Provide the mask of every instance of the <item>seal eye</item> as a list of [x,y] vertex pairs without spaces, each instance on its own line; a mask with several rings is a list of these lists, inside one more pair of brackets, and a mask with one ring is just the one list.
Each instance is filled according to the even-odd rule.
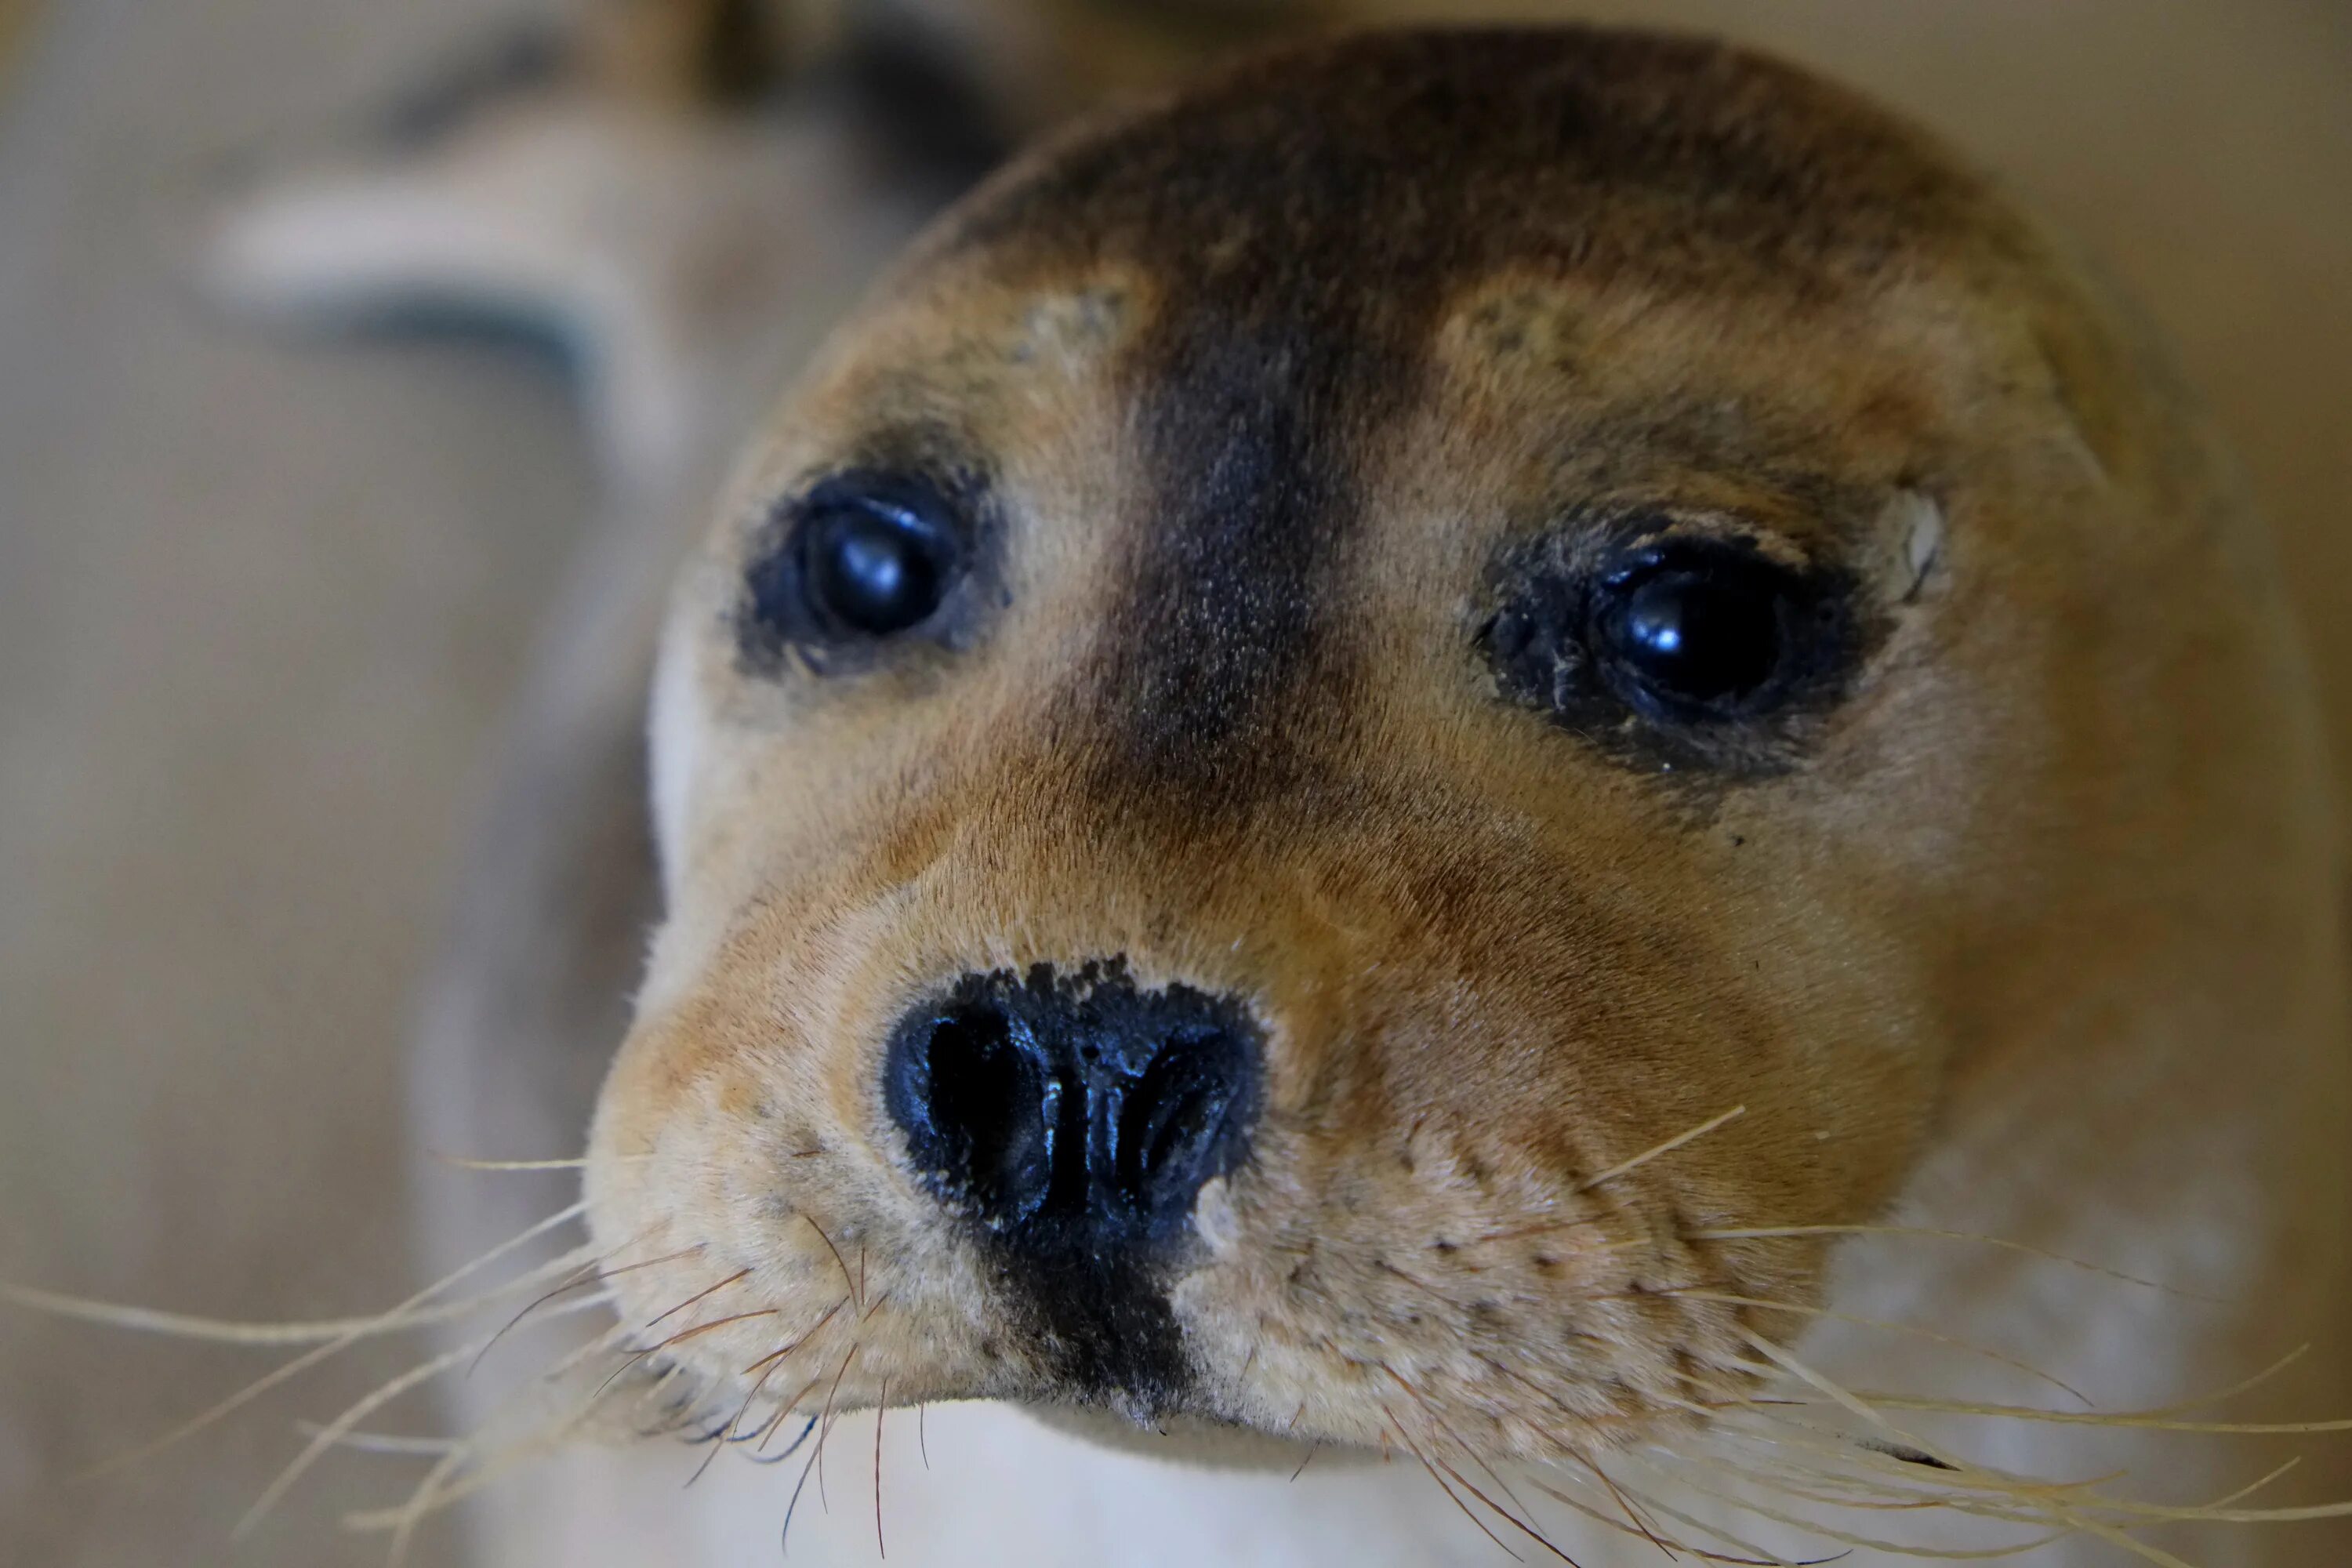
[[757,659],[773,658],[785,646],[844,655],[941,620],[972,554],[964,519],[937,487],[904,475],[852,474],[828,479],[777,515],[769,546],[752,560],[746,573],[747,597],[739,626],[747,652]]
[[944,531],[914,508],[870,496],[841,499],[815,509],[800,524],[803,578],[809,605],[818,623],[879,638],[908,629],[929,618],[942,603],[954,564],[954,552]]
[[1670,710],[1696,716],[1734,712],[1766,694],[1784,670],[1796,633],[1801,586],[1795,574],[1742,549],[1719,547],[1659,550],[1601,583],[1593,597],[1588,642],[1606,675],[1629,700],[1646,699]]
[[1501,592],[1472,633],[1504,699],[1538,711],[1612,758],[1646,771],[1709,770],[1729,776],[1759,776],[1795,766],[1822,738],[1822,720],[1847,692],[1878,632],[1856,575],[1835,560],[1789,559],[1745,532],[1669,532],[1670,520],[1637,514],[1620,520],[1576,521],[1549,536],[1510,548],[1492,568]]

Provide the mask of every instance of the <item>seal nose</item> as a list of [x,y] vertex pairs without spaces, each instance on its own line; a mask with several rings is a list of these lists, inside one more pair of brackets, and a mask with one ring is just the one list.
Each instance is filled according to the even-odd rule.
[[1240,1162],[1257,1106],[1259,1033],[1239,1005],[1180,984],[1139,991],[1118,964],[1088,964],[1068,978],[1041,965],[1023,978],[1003,972],[963,976],[945,995],[909,1013],[894,1032],[886,1064],[885,1100],[916,1164],[940,1196],[1027,1250],[1097,1252],[1176,1236],[1186,1226],[1200,1187]]

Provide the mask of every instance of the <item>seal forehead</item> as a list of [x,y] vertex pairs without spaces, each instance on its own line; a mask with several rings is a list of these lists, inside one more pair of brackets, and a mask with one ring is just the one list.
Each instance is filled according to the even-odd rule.
[[1834,289],[1864,282],[1891,264],[1978,247],[2007,226],[1976,181],[1952,167],[1925,138],[1869,103],[1793,68],[1715,42],[1641,34],[1549,28],[1378,33],[1260,58],[1160,105],[1092,127],[1041,151],[995,184],[942,234],[930,254],[945,258],[987,248],[1023,264],[1067,268],[1113,255],[1146,265],[1166,286],[1163,301],[1178,316],[1206,309],[1318,326],[1369,309],[1399,331],[1422,325],[1433,302],[1474,276],[1538,262],[1593,279],[1627,271],[1661,287]]
[[1173,100],[1050,146],[984,193],[929,247],[915,277],[937,268],[1050,291],[1112,271],[1133,275],[1145,300],[1110,366],[1110,392],[1126,413],[1136,515],[1122,533],[1124,603],[1105,616],[1105,660],[1090,693],[1115,772],[1160,791],[1191,779],[1223,800],[1296,783],[1321,704],[1309,692],[1344,684],[1345,642],[1328,623],[1367,526],[1381,447],[1444,374],[1448,324],[1490,279],[1573,279],[1576,295],[1828,302],[1980,250],[1995,226],[1978,190],[1906,130],[1864,103],[1789,68],[1713,44],[1654,37],[1545,29],[1371,35],[1258,59]]

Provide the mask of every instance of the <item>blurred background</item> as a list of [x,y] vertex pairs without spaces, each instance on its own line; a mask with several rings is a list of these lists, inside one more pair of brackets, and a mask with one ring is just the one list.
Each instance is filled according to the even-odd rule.
[[[409,1291],[399,1049],[525,642],[595,496],[586,449],[552,369],[526,354],[466,342],[296,343],[215,318],[191,293],[179,236],[202,183],[227,154],[347,121],[517,10],[473,0],[0,1],[0,1278],[200,1312],[264,1318],[367,1311]],[[2278,535],[2325,684],[2339,754],[2352,753],[2352,6],[2336,0],[1659,1],[1540,11],[1699,26],[1757,41],[1869,89],[1943,132],[2087,243],[2151,308],[2239,448]],[[365,1455],[332,1461],[252,1541],[233,1546],[228,1527],[299,1443],[295,1417],[325,1415],[400,1361],[360,1356],[343,1377],[263,1405],[185,1447],[95,1482],[74,1473],[170,1426],[270,1364],[254,1354],[139,1338],[0,1311],[0,1563],[29,1567],[379,1563],[382,1546],[336,1532],[341,1510],[384,1502],[413,1470]]]

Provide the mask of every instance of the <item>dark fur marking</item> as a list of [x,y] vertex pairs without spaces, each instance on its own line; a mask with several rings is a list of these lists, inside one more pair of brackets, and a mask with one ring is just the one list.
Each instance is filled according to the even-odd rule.
[[1120,767],[1137,781],[1230,804],[1285,779],[1295,758],[1277,743],[1322,659],[1320,613],[1358,507],[1330,431],[1318,424],[1346,356],[1270,322],[1207,327],[1168,347],[1147,376],[1150,505],[1127,603],[1108,619],[1117,635],[1107,687]]
[[[1169,273],[1178,314],[1193,313],[1183,286],[1205,279],[1293,285],[1293,298],[1239,295],[1267,317],[1310,324],[1316,305],[1350,304],[1387,317],[1376,324],[1386,352],[1419,357],[1428,306],[1456,285],[1517,264],[1594,277],[1621,274],[1709,295],[1750,289],[1814,298],[1879,274],[1894,260],[1999,247],[2016,227],[1898,122],[1846,92],[1774,62],[1708,41],[1559,27],[1390,31],[1260,58],[1204,86],[1172,109],[1138,116],[1019,172],[963,216],[940,244],[949,252],[988,247],[1041,260],[1108,251]],[[1254,245],[1255,279],[1214,258]]]
[[1026,1325],[1059,1394],[1076,1403],[1107,1407],[1142,1423],[1160,1415],[1184,1412],[1193,1402],[1195,1374],[1165,1292],[1165,1283],[1128,1261],[1072,1254],[1043,1271],[1029,1260],[999,1259],[997,1283]]

